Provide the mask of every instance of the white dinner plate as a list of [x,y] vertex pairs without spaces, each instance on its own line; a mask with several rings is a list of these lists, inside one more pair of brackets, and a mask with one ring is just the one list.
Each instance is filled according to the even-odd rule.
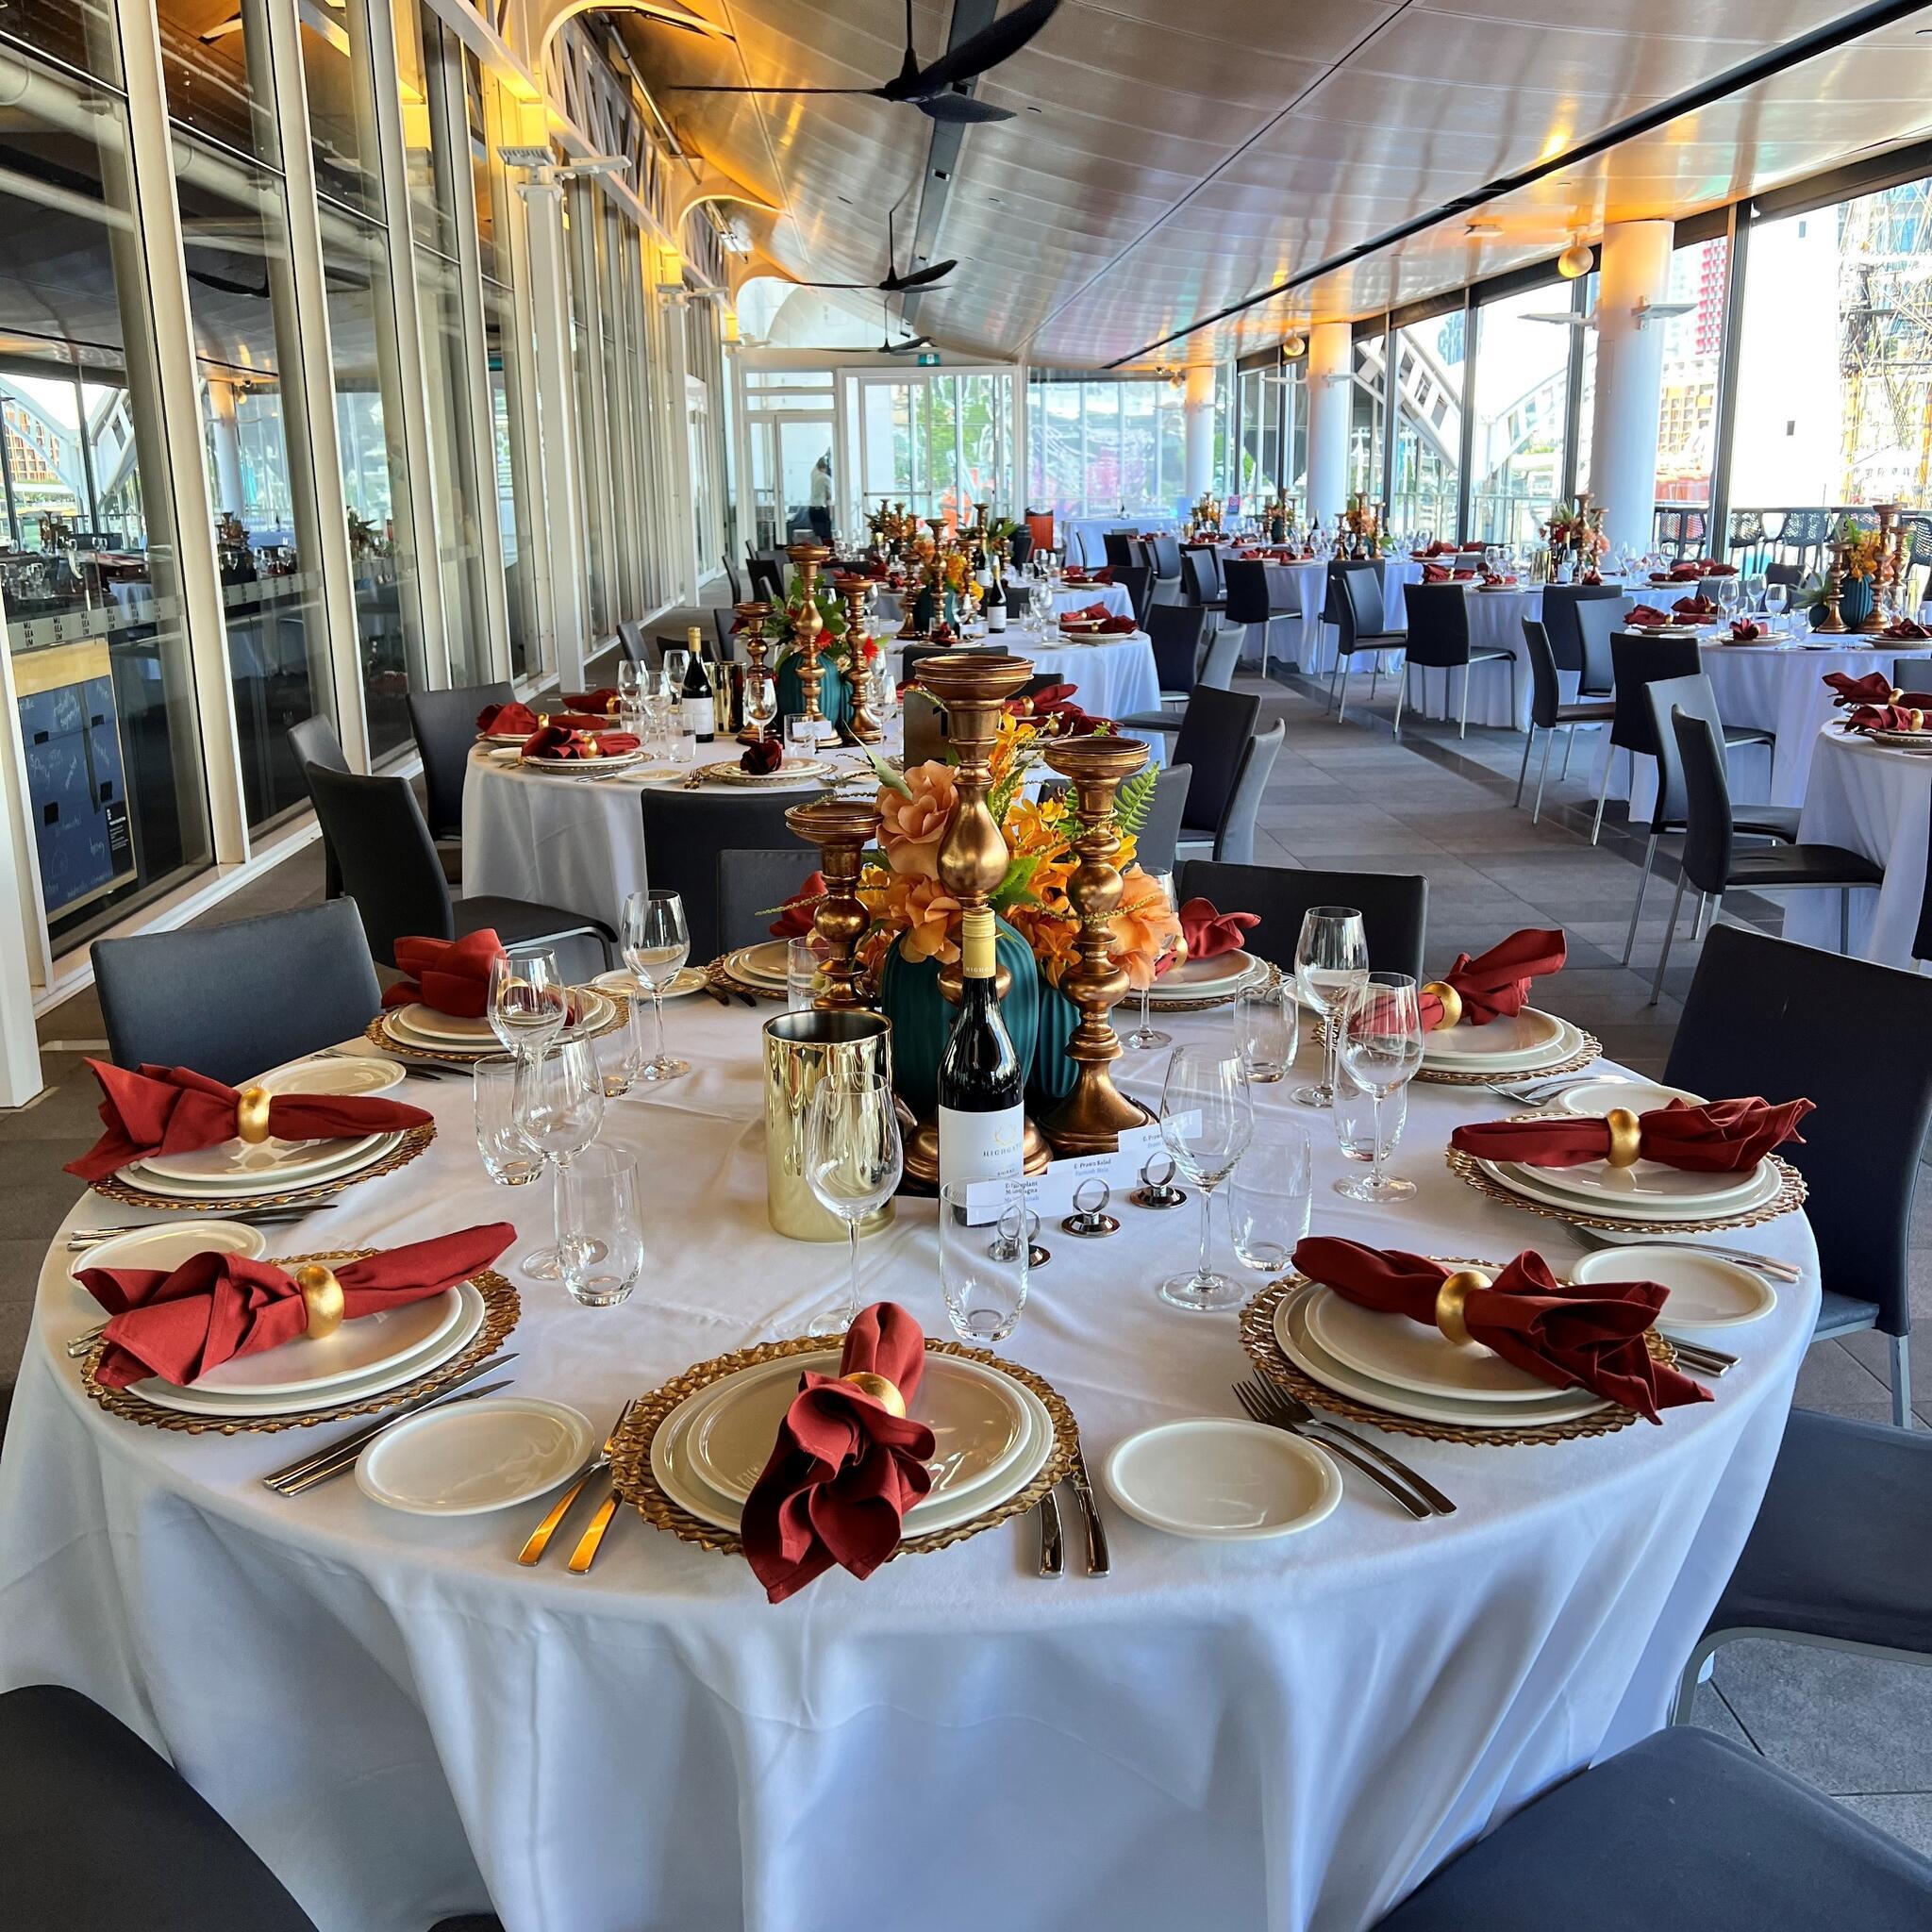
[[374,1096],[390,1091],[403,1082],[407,1073],[399,1062],[371,1055],[344,1054],[332,1056],[317,1056],[289,1062],[258,1076],[255,1083],[274,1094],[307,1094]]
[[1750,1191],[1732,1202],[1715,1203],[1680,1200],[1665,1206],[1656,1201],[1624,1201],[1607,1197],[1587,1200],[1550,1185],[1555,1171],[1534,1170],[1521,1164],[1477,1159],[1476,1167],[1507,1191],[1566,1214],[1586,1214],[1609,1220],[1655,1220],[1666,1214],[1670,1220],[1688,1223],[1728,1219],[1735,1215],[1752,1212],[1775,1199],[1782,1184],[1781,1174],[1768,1160],[1760,1163]]
[[831,767],[817,758],[794,758],[788,756],[777,769],[769,773],[756,774],[748,772],[736,760],[721,760],[698,767],[698,774],[706,782],[773,789],[819,783],[831,774]]
[[1424,1065],[1424,1070],[1468,1074],[1497,1080],[1533,1079],[1554,1068],[1566,1066],[1585,1051],[1585,1036],[1580,1028],[1566,1020],[1557,1021],[1558,1034],[1553,1042],[1539,1048],[1483,1058],[1440,1057],[1425,1043],[1436,1036],[1425,1036]]
[[1413,1391],[1461,1400],[1513,1402],[1546,1400],[1554,1387],[1479,1343],[1455,1344],[1432,1324],[1426,1326],[1405,1316],[1368,1309],[1324,1286],[1307,1298],[1303,1315],[1308,1336],[1338,1361],[1377,1380]]
[[385,1158],[404,1138],[400,1133],[358,1137],[354,1141],[311,1143],[261,1143],[326,1147],[334,1150],[329,1158],[293,1172],[286,1167],[237,1169],[226,1178],[187,1179],[160,1174],[140,1160],[122,1170],[122,1178],[154,1194],[185,1201],[252,1198],[258,1195],[304,1191],[350,1176]]
[[240,1222],[178,1218],[102,1241],[70,1260],[70,1273],[76,1275],[85,1269],[103,1268],[171,1271],[199,1253],[209,1252],[258,1258],[267,1249],[265,1233]]
[[1310,1527],[1333,1512],[1343,1491],[1337,1466],[1323,1450],[1289,1432],[1252,1422],[1223,1418],[1202,1418],[1164,1424],[1140,1432],[1118,1443],[1105,1463],[1105,1482],[1121,1507],[1141,1523],[1173,1535],[1213,1541],[1252,1541],[1290,1535]]
[[398,1034],[414,1041],[458,1046],[467,1050],[501,1050],[497,1039],[487,1016],[459,1016],[443,1012],[420,1001],[385,1009],[384,1019],[394,1023]]
[[788,982],[787,965],[788,958],[787,941],[775,939],[734,951],[727,960],[727,970],[734,977],[776,988],[784,988]]
[[1674,1099],[1694,1106],[1704,1105],[1703,1097],[1683,1090],[1639,1078],[1606,1078],[1584,1081],[1562,1091],[1554,1104],[1563,1112],[1585,1117],[1603,1115],[1615,1107],[1640,1113],[1665,1108]]
[[1738,1326],[1759,1319],[1776,1306],[1776,1291],[1768,1280],[1748,1268],[1690,1247],[1657,1243],[1635,1243],[1591,1253],[1572,1266],[1572,1279],[1582,1283],[1654,1281],[1670,1290],[1670,1297],[1658,1318],[1658,1325],[1672,1331]]
[[1642,1158],[1626,1168],[1615,1168],[1604,1159],[1569,1167],[1542,1167],[1527,1162],[1497,1162],[1515,1182],[1528,1176],[1541,1189],[1591,1211],[1606,1203],[1624,1210],[1637,1209],[1669,1215],[1688,1206],[1703,1209],[1727,1209],[1760,1190],[1763,1174],[1773,1171],[1762,1160],[1745,1174],[1687,1171]]
[[1611,1405],[1584,1389],[1551,1390],[1542,1400],[1497,1402],[1479,1397],[1464,1398],[1425,1394],[1369,1376],[1332,1357],[1308,1331],[1305,1307],[1317,1284],[1308,1284],[1277,1303],[1273,1321],[1275,1337],[1288,1358],[1316,1382],[1365,1405],[1396,1415],[1462,1426],[1492,1428],[1535,1427],[1579,1419]]
[[1424,1064],[1461,1067],[1510,1060],[1523,1056],[1557,1057],[1551,1051],[1559,1043],[1565,1024],[1557,1016],[1526,1006],[1514,1016],[1499,1016],[1481,1026],[1463,1024],[1431,1031],[1424,1039]]
[[627,753],[567,758],[539,758],[519,755],[518,761],[523,770],[548,774],[565,774],[609,772],[642,763],[647,756],[641,748]]
[[[651,997],[650,991],[626,969],[619,969],[596,975],[589,984],[606,992],[632,999],[648,1001]],[[679,997],[701,991],[708,982],[708,975],[703,968],[686,967],[662,991],[661,997],[668,999]]]
[[275,1348],[235,1357],[207,1372],[191,1386],[197,1391],[255,1395],[319,1395],[343,1383],[357,1381],[437,1347],[460,1326],[467,1307],[458,1285],[438,1294],[345,1322],[326,1338],[299,1337]]
[[534,1396],[500,1395],[437,1407],[390,1427],[364,1448],[355,1466],[358,1488],[373,1500],[405,1512],[426,1515],[473,1515],[503,1508],[539,1496],[574,1474],[591,1455],[595,1432],[587,1417],[564,1405]]
[[1238,951],[1202,961],[1190,960],[1159,976],[1149,991],[1150,1006],[1231,996],[1266,977],[1268,963],[1243,951]]
[[237,1136],[212,1146],[174,1153],[155,1153],[137,1163],[144,1177],[209,1187],[224,1193],[238,1186],[295,1183],[312,1174],[332,1173],[359,1159],[381,1135],[371,1133],[346,1139],[284,1140],[274,1138],[252,1144]]

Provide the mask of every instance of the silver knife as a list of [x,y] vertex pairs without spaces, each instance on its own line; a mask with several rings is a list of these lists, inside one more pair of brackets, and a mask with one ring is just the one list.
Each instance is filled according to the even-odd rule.
[[1061,1521],[1054,1492],[1049,1490],[1042,1497],[1038,1507],[1041,1524],[1041,1551],[1039,1574],[1043,1577],[1058,1577],[1064,1574],[1064,1551]]
[[1076,1445],[1070,1473],[1072,1486],[1082,1513],[1086,1534],[1089,1574],[1098,1576],[1110,1575],[1109,1553],[1104,1525],[1084,1460],[1084,1451]]
[[[362,1449],[369,1445],[365,1441],[343,1451],[301,1478],[280,1485],[275,1492],[292,1498],[346,1473],[356,1465]],[[443,1406],[454,1406],[492,1393],[513,1384],[514,1377],[505,1376],[492,1381],[443,1394],[411,1413],[420,1413]],[[397,1416],[387,1419],[375,1436],[408,1417]]]

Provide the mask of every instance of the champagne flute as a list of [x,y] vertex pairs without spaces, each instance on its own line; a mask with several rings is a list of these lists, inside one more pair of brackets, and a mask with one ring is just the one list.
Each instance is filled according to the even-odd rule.
[[[604,1119],[605,1096],[593,1049],[588,1041],[562,1042],[519,1059],[513,1078],[513,1112],[518,1132],[532,1150],[550,1162],[558,1174],[595,1141]],[[518,1264],[533,1279],[555,1280],[563,1273],[558,1248],[534,1250]]]
[[1361,915],[1356,908],[1326,906],[1310,908],[1305,915],[1295,952],[1296,983],[1308,1005],[1326,1021],[1323,1078],[1318,1086],[1296,1089],[1291,1096],[1299,1105],[1325,1108],[1332,1099],[1338,1045],[1335,1011],[1359,985],[1369,970],[1368,951]]
[[1252,1139],[1254,1124],[1252,1095],[1246,1068],[1239,1053],[1225,1047],[1190,1045],[1176,1048],[1169,1063],[1161,1097],[1162,1141],[1177,1166],[1200,1190],[1202,1209],[1199,1261],[1195,1272],[1171,1276],[1159,1285],[1159,1297],[1173,1307],[1196,1311],[1216,1311],[1236,1307],[1243,1297],[1241,1284],[1214,1272],[1210,1265],[1211,1193],[1233,1170]]
[[656,1019],[656,1052],[641,1067],[639,1077],[648,1082],[673,1079],[689,1072],[689,1063],[667,1054],[662,1007],[663,994],[689,959],[690,942],[681,894],[665,890],[628,892],[620,916],[620,947],[632,974],[651,992]]
[[822,1082],[814,1094],[808,1130],[807,1173],[815,1199],[846,1225],[850,1279],[845,1304],[813,1318],[808,1331],[814,1335],[843,1335],[858,1313],[858,1224],[885,1205],[896,1190],[903,1175],[903,1150],[892,1093],[884,1077],[875,1074],[858,1073]]
[[562,1033],[569,1017],[569,991],[562,978],[555,951],[542,949],[498,957],[491,964],[488,996],[490,1024],[499,1042],[511,1054],[523,1056],[541,1052]]
[[[1173,1036],[1149,1024],[1149,996],[1159,960],[1171,958],[1177,948],[1180,935],[1176,932],[1166,936],[1155,961],[1151,963],[1149,978],[1140,989],[1140,1013],[1138,1026],[1126,1037],[1125,1045],[1138,1050],[1153,1050],[1172,1044]],[[1172,910],[1174,904],[1174,883],[1172,874],[1165,872],[1151,875],[1164,904]]]
[[1354,1199],[1382,1204],[1414,1195],[1415,1183],[1387,1175],[1381,1166],[1391,1148],[1383,1138],[1383,1102],[1408,1084],[1421,1065],[1424,1046],[1416,981],[1409,974],[1372,971],[1331,1024],[1331,1033],[1341,1032],[1341,1070],[1370,1097],[1373,1155],[1368,1175],[1336,1181],[1336,1191]]

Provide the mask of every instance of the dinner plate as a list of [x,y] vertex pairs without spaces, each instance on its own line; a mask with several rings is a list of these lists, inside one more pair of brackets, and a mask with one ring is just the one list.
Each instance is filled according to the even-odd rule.
[[1753,1270],[1690,1247],[1657,1243],[1634,1243],[1591,1253],[1571,1266],[1572,1279],[1582,1283],[1656,1281],[1670,1291],[1670,1297],[1658,1318],[1658,1324],[1672,1331],[1731,1327],[1757,1321],[1777,1305],[1774,1285]]
[[384,1020],[394,1023],[397,1032],[419,1042],[425,1041],[458,1046],[470,1050],[499,1047],[496,1037],[487,1016],[453,1016],[421,1002],[413,1002],[385,1010]]
[[263,1231],[241,1223],[211,1219],[177,1218],[102,1241],[70,1260],[70,1273],[76,1275],[84,1269],[103,1268],[171,1271],[196,1254],[210,1252],[257,1258],[266,1252],[267,1241]]
[[1555,1015],[1526,1006],[1515,1016],[1499,1016],[1480,1026],[1462,1024],[1427,1033],[1424,1050],[1424,1064],[1460,1067],[1504,1061],[1525,1056],[1549,1056],[1561,1039],[1566,1023]]
[[137,1164],[143,1176],[176,1183],[190,1183],[225,1192],[238,1186],[298,1181],[311,1174],[330,1173],[355,1163],[381,1136],[373,1132],[349,1139],[285,1140],[275,1138],[252,1144],[237,1136],[210,1147],[147,1156]]
[[788,983],[788,941],[781,940],[772,940],[732,952],[726,961],[727,970],[734,977],[776,988],[784,988]]
[[1149,1004],[1157,1008],[1166,1003],[1184,1002],[1232,995],[1266,977],[1268,963],[1245,952],[1239,951],[1202,961],[1188,961],[1158,978],[1149,991]]
[[1606,1203],[1624,1208],[1671,1214],[1687,1205],[1704,1208],[1728,1208],[1758,1191],[1763,1174],[1772,1171],[1761,1161],[1745,1174],[1689,1171],[1641,1158],[1629,1167],[1616,1168],[1604,1159],[1566,1168],[1540,1167],[1528,1162],[1499,1162],[1516,1180],[1527,1175],[1547,1191],[1571,1199],[1588,1210]]
[[310,1094],[371,1096],[385,1092],[403,1083],[407,1073],[400,1063],[375,1056],[343,1054],[332,1056],[318,1056],[289,1062],[257,1077],[255,1083],[274,1094]]
[[1639,1113],[1665,1108],[1674,1099],[1693,1106],[1704,1105],[1703,1097],[1683,1090],[1650,1081],[1625,1077],[1587,1080],[1565,1090],[1553,1103],[1563,1112],[1585,1117],[1601,1116],[1616,1107]]
[[1749,1213],[1774,1201],[1782,1186],[1782,1175],[1770,1161],[1761,1162],[1749,1192],[1727,1204],[1679,1200],[1673,1203],[1623,1201],[1607,1198],[1586,1200],[1574,1192],[1561,1191],[1549,1184],[1554,1172],[1528,1169],[1520,1164],[1477,1159],[1476,1167],[1507,1191],[1563,1214],[1588,1215],[1612,1221],[1650,1221],[1663,1219],[1689,1224],[1703,1221],[1727,1220],[1736,1215]]
[[1472,1074],[1479,1078],[1502,1079],[1529,1078],[1550,1069],[1567,1065],[1585,1051],[1585,1034],[1571,1022],[1558,1021],[1559,1031],[1554,1042],[1530,1050],[1480,1058],[1435,1058],[1425,1043],[1423,1066],[1425,1071]]
[[435,1295],[344,1322],[332,1334],[318,1338],[304,1335],[272,1349],[235,1357],[207,1372],[191,1386],[196,1391],[253,1395],[316,1396],[343,1383],[360,1380],[419,1355],[428,1355],[460,1327],[467,1307],[459,1284]]
[[831,768],[822,760],[815,758],[793,758],[789,756],[774,772],[758,774],[746,772],[737,760],[722,760],[698,767],[698,775],[708,782],[774,788],[789,785],[816,784],[830,775]]
[[1479,1343],[1455,1344],[1435,1326],[1361,1307],[1323,1285],[1307,1298],[1304,1315],[1307,1335],[1336,1360],[1373,1378],[1398,1388],[1461,1400],[1510,1402],[1545,1400],[1553,1386]]
[[567,758],[541,758],[519,755],[518,761],[523,769],[540,773],[566,774],[617,770],[644,762],[647,755],[641,749],[627,753]]
[[119,1176],[125,1182],[157,1195],[180,1200],[220,1200],[300,1191],[348,1177],[385,1158],[404,1139],[400,1132],[356,1138],[349,1141],[284,1144],[328,1146],[337,1150],[325,1164],[314,1164],[297,1171],[260,1168],[206,1179],[188,1179],[157,1173],[144,1162],[131,1163]]
[[574,1474],[591,1455],[595,1434],[589,1419],[573,1407],[535,1396],[500,1395],[437,1407],[395,1424],[375,1437],[356,1461],[357,1485],[374,1501],[411,1514],[461,1516],[490,1512],[537,1497]]
[[1223,1418],[1201,1418],[1160,1424],[1130,1436],[1114,1448],[1103,1468],[1107,1486],[1122,1507],[1143,1524],[1173,1535],[1213,1541],[1255,1541],[1291,1535],[1318,1524],[1334,1510],[1343,1491],[1339,1471],[1324,1451],[1289,1432],[1252,1422]]
[[1612,1405],[1586,1390],[1553,1390],[1541,1402],[1498,1402],[1478,1397],[1466,1399],[1425,1394],[1370,1377],[1331,1357],[1308,1332],[1303,1311],[1315,1285],[1310,1284],[1277,1302],[1273,1320],[1275,1338],[1288,1358],[1317,1383],[1365,1405],[1394,1415],[1460,1426],[1489,1428],[1532,1428],[1580,1419]]
[[[633,999],[647,1000],[651,998],[650,991],[626,969],[619,969],[597,975],[589,983],[603,991]],[[680,997],[702,990],[708,982],[708,976],[703,968],[688,967],[679,972],[673,981],[662,990],[661,996],[667,999]]]

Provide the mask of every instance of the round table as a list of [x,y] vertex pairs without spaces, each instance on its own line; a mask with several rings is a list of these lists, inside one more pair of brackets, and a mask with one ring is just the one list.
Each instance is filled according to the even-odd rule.
[[[1115,718],[1157,710],[1159,707],[1159,683],[1151,640],[1146,632],[1115,633],[1075,641],[1065,640],[1058,632],[1044,633],[1030,626],[1010,625],[999,640],[976,630],[966,639],[969,648],[1001,642],[1007,650],[1033,660],[1035,673],[1075,687],[1074,702],[1094,718]],[[890,644],[897,675],[899,647]]]
[[[1828,725],[1814,733],[1808,785],[1801,819],[1800,839],[1846,847],[1883,865],[1887,874],[1879,891],[1858,891],[1851,894],[1851,941],[1855,955],[1912,971],[1916,964],[1912,950],[1927,884],[1928,824],[1932,824],[1932,756],[1898,750]],[[1792,892],[1785,902],[1785,937],[1836,951],[1839,939],[1837,893],[1815,891]]]
[[[1319,1525],[1283,1541],[1204,1544],[1148,1530],[1105,1498],[1113,1574],[1086,1576],[1069,1502],[1069,1574],[1042,1581],[1033,1516],[858,1581],[837,1570],[774,1609],[742,1563],[621,1519],[588,1575],[513,1562],[542,1505],[450,1521],[391,1514],[343,1479],[286,1500],[259,1481],[299,1451],[287,1435],[183,1436],[109,1419],[85,1397],[64,1344],[96,1318],[56,1245],[43,1273],[0,1470],[0,1682],[74,1684],[162,1747],[330,1932],[409,1932],[489,1899],[510,1932],[635,1932],[644,1924],[802,1932],[912,1915],[939,1932],[1072,1925],[1364,1928],[1463,1843],[1574,1770],[1654,1729],[1757,1510],[1819,1300],[1809,1229],[1792,1215],[1749,1238],[1807,1269],[1764,1320],[1724,1338],[1741,1358],[1709,1402],[1601,1438],[1507,1449],[1393,1441],[1460,1508],[1417,1524],[1346,1470],[1342,1503]],[[574,1404],[596,1424],[696,1360],[800,1330],[843,1282],[843,1246],[788,1242],[766,1225],[758,1014],[696,997],[673,1005],[668,1024],[690,1077],[614,1105],[605,1139],[639,1156],[653,1228],[649,1272],[628,1304],[596,1311],[523,1281],[516,1388]],[[1120,1204],[1122,1237],[1087,1243],[1058,1233],[1007,1355],[1049,1377],[1073,1407],[1094,1472],[1128,1432],[1178,1416],[1237,1413],[1229,1385],[1249,1372],[1232,1319],[1171,1310],[1154,1284],[1194,1257],[1193,1205],[1166,1214]],[[1487,1201],[1451,1177],[1441,1152],[1451,1126],[1498,1108],[1465,1089],[1417,1086],[1394,1167],[1421,1188],[1407,1207],[1367,1208],[1331,1191],[1343,1164],[1322,1120],[1262,1090],[1262,1126],[1293,1118],[1316,1138],[1315,1229],[1447,1255],[1507,1257],[1530,1241],[1573,1256],[1558,1225]],[[466,1086],[409,1082],[442,1131],[416,1165],[354,1190],[277,1241],[293,1253],[404,1241],[502,1217],[546,1234],[549,1189],[493,1190],[472,1147]],[[910,1200],[861,1251],[864,1286],[943,1334],[933,1207]],[[1118,1066],[1127,1091],[1156,1099],[1166,1056],[1129,1053]],[[1224,1011],[1165,1021],[1181,1041],[1224,1037]],[[126,1210],[90,1197],[72,1224],[125,1219]]]

